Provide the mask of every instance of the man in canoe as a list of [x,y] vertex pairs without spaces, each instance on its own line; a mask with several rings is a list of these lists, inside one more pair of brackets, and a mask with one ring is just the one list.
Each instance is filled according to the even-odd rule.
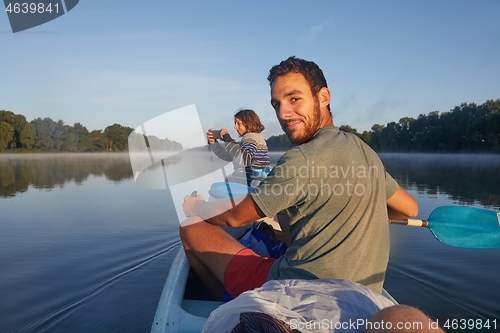
[[[376,153],[356,136],[339,130],[333,123],[330,108],[330,93],[322,71],[315,63],[292,57],[271,68],[268,78],[271,89],[271,102],[281,127],[291,141],[297,145],[286,152],[266,179],[235,206],[225,206],[226,202],[206,202],[202,196],[184,198],[183,209],[188,219],[181,224],[180,235],[191,267],[217,298],[221,298],[225,288],[232,297],[260,286],[268,280],[333,278],[349,280],[363,284],[380,293],[385,277],[390,247],[388,219],[402,219],[418,215],[418,206],[415,200],[388,174]],[[238,227],[266,216],[271,218],[277,214],[289,248],[279,259],[261,257],[243,246],[218,226]]]

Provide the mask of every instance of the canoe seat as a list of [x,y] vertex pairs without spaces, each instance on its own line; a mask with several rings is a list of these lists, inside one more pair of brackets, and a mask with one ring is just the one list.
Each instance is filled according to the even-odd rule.
[[208,318],[211,312],[217,308],[225,302],[212,301],[190,300],[182,300],[182,306],[183,310],[193,315],[201,317]]

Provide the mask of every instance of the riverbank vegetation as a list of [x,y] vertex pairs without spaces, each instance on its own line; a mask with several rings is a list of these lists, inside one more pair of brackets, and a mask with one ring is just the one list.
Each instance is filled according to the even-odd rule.
[[[359,132],[349,125],[341,125],[340,129],[357,135],[378,152],[404,152],[449,153],[463,152],[472,153],[500,153],[500,99],[487,101],[483,104],[464,103],[446,112],[433,111],[427,114],[420,114],[417,118],[403,117],[397,122],[391,122],[385,125],[377,124],[373,125],[370,131]],[[82,124],[67,125],[61,120],[56,122],[50,118],[37,118],[28,122],[24,116],[10,111],[0,110],[0,152],[85,152],[128,151],[128,138],[133,129],[116,123],[101,130],[90,131]],[[283,135],[272,136],[267,139],[268,146],[271,151],[285,151],[294,145]],[[167,150],[181,150],[182,146],[178,142],[148,136],[148,141],[151,146],[157,146]],[[135,140],[132,142],[142,142],[142,135],[139,141]]]
[[[354,133],[378,152],[411,152],[434,153],[456,153],[460,152],[475,153],[500,153],[500,99],[495,100],[489,100],[480,105],[473,103],[464,103],[447,112],[434,111],[427,114],[420,114],[417,118],[405,117],[396,122],[391,122],[385,125],[376,124],[372,126],[370,131],[359,132],[348,125],[343,125],[339,128],[344,131]],[[267,140],[270,150],[277,151],[283,151],[292,146],[285,134],[271,137]]]
[[[116,123],[107,127],[103,130],[90,131],[80,123],[76,123],[72,126],[66,124],[61,120],[56,122],[50,118],[36,118],[29,123],[24,116],[10,111],[0,110],[0,152],[8,152],[12,153],[19,152],[85,152],[128,151],[129,136],[134,130]],[[149,144],[159,149],[172,150],[182,150],[180,143],[166,139],[161,139],[148,135],[147,139]],[[143,135],[136,134],[133,138],[132,143],[137,151],[142,150],[144,143]]]
[[112,151],[124,151],[128,149],[128,136],[134,129],[116,124],[107,127],[103,130],[99,130],[89,131],[85,126],[80,123],[75,123],[73,126],[65,124],[62,120],[56,122],[50,118],[37,118],[28,123],[25,116],[8,111],[0,110],[0,152],[89,152]]

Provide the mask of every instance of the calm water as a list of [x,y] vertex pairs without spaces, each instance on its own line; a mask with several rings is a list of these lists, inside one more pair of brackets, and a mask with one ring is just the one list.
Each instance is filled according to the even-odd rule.
[[[0,155],[0,332],[149,332],[157,304],[171,263],[179,247],[178,224],[169,193],[164,190],[145,190],[135,185],[127,155],[26,155],[20,156]],[[475,250],[452,248],[437,241],[428,230],[391,225],[393,244],[385,288],[402,303],[416,305],[440,320],[486,316],[500,318],[500,289],[497,282],[500,271],[500,250]],[[427,218],[432,210],[438,206],[452,204],[500,209],[500,156],[408,155],[381,155],[388,170],[420,203],[420,218]]]

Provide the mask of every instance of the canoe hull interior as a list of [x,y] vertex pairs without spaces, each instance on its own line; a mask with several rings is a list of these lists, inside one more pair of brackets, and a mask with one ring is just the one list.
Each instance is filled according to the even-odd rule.
[[[172,264],[163,290],[160,299],[150,333],[197,333],[201,332],[204,325],[211,312],[224,303],[222,302],[184,299],[190,268],[188,261],[183,248],[181,247]],[[248,229],[231,230],[232,237],[236,237],[243,234]],[[397,304],[396,300],[384,289],[382,294],[392,301]]]

